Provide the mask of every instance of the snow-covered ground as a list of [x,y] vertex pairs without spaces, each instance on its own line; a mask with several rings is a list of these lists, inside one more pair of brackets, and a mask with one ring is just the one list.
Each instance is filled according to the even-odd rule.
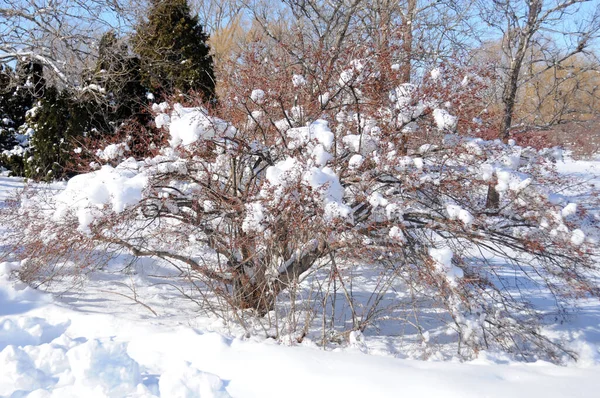
[[[518,363],[498,353],[481,353],[478,359],[468,363],[453,360],[439,361],[434,354],[426,361],[400,358],[394,336],[366,336],[336,349],[324,351],[309,339],[291,347],[281,345],[270,339],[248,336],[242,329],[227,325],[220,319],[199,313],[193,301],[182,299],[178,287],[169,282],[167,271],[147,259],[129,265],[130,258],[124,255],[113,260],[108,267],[77,279],[59,282],[49,287],[50,292],[35,290],[14,279],[10,272],[18,266],[8,255],[0,261],[0,396],[13,397],[229,397],[396,397],[400,396],[447,397],[597,397],[600,386],[600,303],[584,301],[578,313],[571,315],[568,324],[554,325],[552,331],[566,338],[582,358],[579,362],[563,367],[540,361],[533,363]],[[596,184],[600,184],[600,161],[558,163],[560,172],[574,174]],[[23,185],[20,180],[0,176],[0,201]]]

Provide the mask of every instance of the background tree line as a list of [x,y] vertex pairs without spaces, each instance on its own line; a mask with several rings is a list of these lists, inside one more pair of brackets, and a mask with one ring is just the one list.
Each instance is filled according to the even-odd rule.
[[[115,137],[134,127],[141,132],[130,146],[145,149],[161,137],[153,137],[146,110],[151,93],[156,100],[178,94],[201,93],[205,101],[216,101],[220,87],[233,83],[244,52],[253,52],[266,62],[280,51],[294,56],[301,72],[311,74],[305,58],[316,47],[326,53],[332,67],[347,42],[362,40],[394,58],[404,82],[421,86],[429,71],[450,61],[467,71],[474,67],[484,70],[488,82],[481,117],[498,137],[506,141],[517,131],[595,117],[598,111],[598,62],[595,51],[600,27],[598,2],[593,0],[490,0],[401,0],[345,0],[331,3],[317,0],[287,0],[280,2],[253,0],[99,0],[93,1],[6,0],[0,8],[0,116],[0,164],[15,174],[38,179],[65,178],[79,166],[72,160],[74,147],[95,137]],[[476,135],[490,128],[467,131]]]

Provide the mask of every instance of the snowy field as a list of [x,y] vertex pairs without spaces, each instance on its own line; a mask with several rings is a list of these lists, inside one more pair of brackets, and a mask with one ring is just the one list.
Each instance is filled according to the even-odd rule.
[[[578,312],[570,315],[567,323],[548,326],[546,331],[566,340],[569,347],[579,353],[580,361],[566,366],[558,366],[542,361],[531,363],[516,362],[501,354],[482,352],[476,360],[464,364],[451,357],[431,355],[425,360],[412,359],[398,336],[369,334],[324,351],[309,339],[290,347],[276,343],[271,339],[248,336],[244,331],[198,311],[195,303],[181,298],[181,287],[167,282],[170,271],[148,260],[133,263],[126,254],[116,258],[104,269],[76,279],[61,281],[49,286],[49,291],[34,290],[10,276],[18,266],[8,255],[0,264],[0,397],[349,397],[597,397],[600,386],[600,303],[583,302]],[[600,161],[567,161],[557,165],[562,173],[573,174],[600,185]],[[0,200],[4,200],[23,183],[17,179],[0,176]],[[60,189],[60,184],[49,189]]]

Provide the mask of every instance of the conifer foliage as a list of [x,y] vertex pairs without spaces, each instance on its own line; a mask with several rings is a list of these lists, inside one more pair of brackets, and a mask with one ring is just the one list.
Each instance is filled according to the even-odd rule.
[[66,166],[70,163],[72,147],[72,138],[81,134],[86,117],[81,115],[82,109],[70,96],[68,91],[59,92],[54,86],[46,89],[45,95],[27,115],[27,124],[33,131],[30,143],[31,156],[25,161],[25,176],[32,179],[50,181],[56,179],[68,177],[69,173]]
[[16,143],[14,136],[14,121],[11,114],[10,100],[14,93],[14,91],[10,86],[11,74],[12,70],[0,66],[0,151],[11,149]]
[[207,43],[208,37],[200,24],[197,16],[191,16],[190,8],[186,0],[152,0],[147,20],[139,25],[133,38],[134,51],[140,56],[144,84],[158,95],[167,95],[176,91],[186,92],[195,91],[200,93],[208,100],[214,98],[215,86],[212,57]]
[[24,175],[24,157],[28,153],[29,141],[32,132],[26,124],[27,115],[37,98],[44,95],[46,82],[43,76],[43,68],[41,64],[25,59],[18,62],[14,70],[9,67],[4,67],[0,72],[0,166],[11,170],[14,175]]
[[130,54],[128,46],[112,30],[103,35],[99,43],[98,57],[95,68],[88,79],[81,102],[85,109],[88,118],[86,128],[87,132],[101,134],[110,134],[119,129],[123,122],[131,118],[140,120],[145,99],[146,89],[142,84],[142,80],[140,72],[140,61],[138,57]]

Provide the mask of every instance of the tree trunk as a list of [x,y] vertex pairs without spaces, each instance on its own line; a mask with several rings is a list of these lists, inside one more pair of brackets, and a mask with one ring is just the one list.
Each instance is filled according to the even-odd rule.
[[503,110],[503,115],[499,133],[500,133],[500,137],[504,143],[508,143],[510,136],[510,130],[512,123],[513,115],[515,106],[518,87],[518,81],[521,67],[524,55],[524,51],[521,57],[518,53],[516,59],[514,59],[509,70],[508,80],[504,88],[502,99],[504,109]]
[[254,283],[245,275],[243,275],[233,283],[233,298],[232,307],[240,309],[253,309],[257,311],[260,316],[264,316],[270,311],[274,309],[276,296],[278,292],[275,287],[265,283]]
[[[499,136],[506,145],[510,138],[510,130],[512,123],[513,115],[518,87],[518,78],[522,62],[522,58],[513,60],[509,72],[508,80],[504,88],[502,99],[504,109],[500,127]],[[487,209],[495,209],[499,207],[500,194],[495,189],[495,182],[491,182],[488,187],[486,206]]]
[[[537,18],[541,10],[541,2],[538,0],[531,0],[529,7],[529,12],[527,24],[525,29],[521,31],[515,31],[507,32],[504,44],[509,49],[504,51],[512,55],[511,46],[511,40],[515,40],[513,35],[518,35],[516,52],[512,57],[511,63],[508,69],[507,81],[505,83],[502,96],[503,108],[503,112],[502,121],[500,127],[499,136],[506,145],[510,138],[510,129],[512,125],[513,116],[518,88],[518,84],[521,68],[534,31],[534,27],[537,22]],[[495,182],[489,183],[486,204],[486,209],[499,208],[500,195],[495,189]]]
[[493,182],[488,185],[487,199],[486,202],[486,208],[489,209],[497,209],[499,208],[500,196],[499,192],[495,189],[495,182]]
[[403,56],[400,68],[400,78],[403,83],[409,83],[411,80],[411,76],[412,68],[411,63],[413,56],[413,25],[416,8],[416,0],[408,0],[407,3],[406,13],[401,16],[402,22],[402,44]]
[[261,317],[275,308],[276,299],[279,293],[288,288],[298,279],[300,275],[312,267],[316,261],[327,253],[326,245],[324,241],[319,241],[312,250],[309,250],[294,260],[290,260],[285,269],[274,279],[269,279],[266,274],[267,265],[258,263],[254,265],[257,269],[252,279],[243,271],[242,267],[236,267],[238,274],[232,285],[232,307],[242,309],[255,309]]

